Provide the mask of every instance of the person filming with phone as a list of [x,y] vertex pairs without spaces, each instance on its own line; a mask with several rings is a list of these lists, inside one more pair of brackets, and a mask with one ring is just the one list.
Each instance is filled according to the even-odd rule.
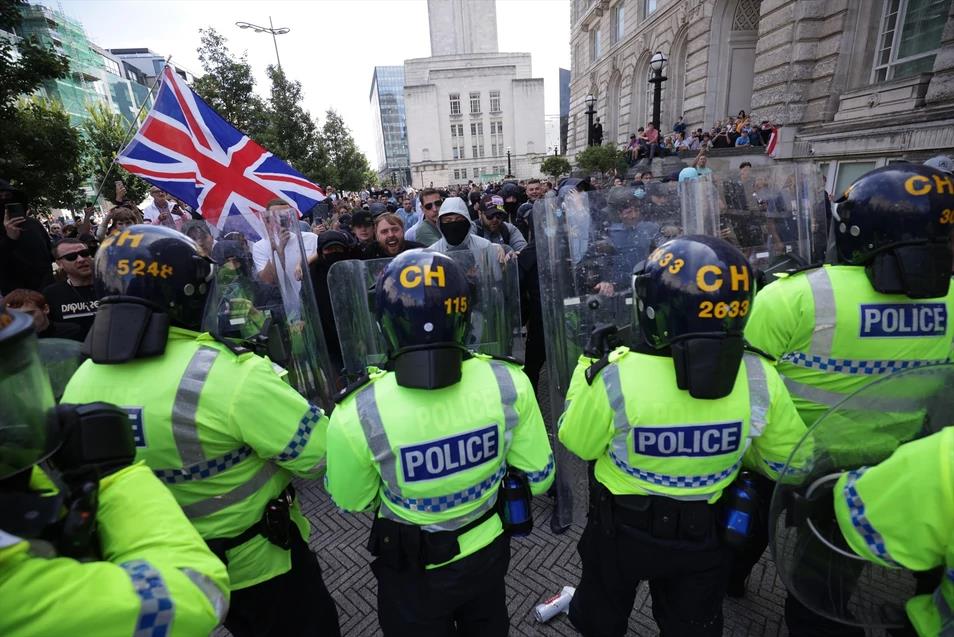
[[17,191],[0,187],[0,208],[3,214],[3,229],[0,233],[0,294],[5,294],[15,289],[21,288],[39,291],[53,282],[51,250],[51,240],[44,226],[30,214],[21,194]]

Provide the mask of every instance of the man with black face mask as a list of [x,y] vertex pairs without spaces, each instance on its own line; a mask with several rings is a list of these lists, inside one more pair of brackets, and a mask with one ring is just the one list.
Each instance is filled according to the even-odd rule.
[[343,369],[343,358],[333,315],[328,284],[328,273],[331,266],[339,261],[354,257],[351,237],[346,232],[335,230],[328,230],[319,235],[318,244],[318,258],[311,266],[311,279],[314,290],[325,340],[333,368],[337,371]]
[[438,217],[438,227],[442,235],[441,239],[429,246],[430,249],[444,253],[464,249],[483,249],[493,244],[489,241],[472,233],[472,226],[466,204],[460,197],[449,197],[441,205]]

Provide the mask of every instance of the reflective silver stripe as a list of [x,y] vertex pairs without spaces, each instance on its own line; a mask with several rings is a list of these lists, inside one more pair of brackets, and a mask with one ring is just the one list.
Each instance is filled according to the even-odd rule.
[[180,568],[180,571],[188,577],[205,595],[213,608],[219,622],[223,622],[228,612],[229,602],[227,598],[215,583],[208,577],[190,568]]
[[750,428],[749,437],[753,438],[761,435],[767,422],[767,413],[771,403],[764,368],[760,359],[753,355],[746,355],[743,359],[745,365],[749,391],[750,413]]
[[141,560],[136,560],[119,564],[127,573],[140,600],[140,609],[133,637],[161,637],[167,635],[173,623],[175,614],[175,608],[168,589],[159,572],[148,562]]
[[[876,396],[865,397],[864,402],[853,405],[851,411],[856,412],[918,412],[924,410],[925,406],[923,398],[880,397]],[[791,395],[802,399],[829,407],[833,407],[847,398],[851,394],[842,394],[825,390],[795,381],[788,377],[782,378]]]
[[251,479],[225,494],[213,496],[181,507],[189,519],[205,517],[239,502],[252,495],[265,485],[279,470],[270,462],[264,465]]
[[359,391],[356,397],[356,404],[357,414],[369,448],[375,461],[378,465],[385,489],[396,490],[398,486],[396,470],[396,461],[380,415],[375,396],[375,385],[373,383]]
[[807,276],[814,302],[814,325],[811,346],[811,353],[816,356],[829,357],[831,353],[836,321],[836,310],[835,299],[830,277],[825,267],[814,269]]
[[18,537],[0,530],[0,549],[9,547],[24,541]]
[[510,448],[513,431],[519,423],[519,417],[515,407],[517,396],[515,385],[506,364],[500,361],[491,361],[490,364],[499,388],[501,403],[505,418],[505,441],[503,459],[504,461]]
[[613,453],[620,459],[629,457],[627,445],[627,441],[631,428],[625,406],[625,398],[622,391],[620,375],[618,365],[610,364],[604,369],[602,376],[608,400],[613,413],[615,433],[612,441]]
[[215,349],[200,346],[189,362],[177,388],[172,413],[172,424],[174,440],[183,466],[197,464],[205,459],[195,419],[201,393],[210,370],[219,352]]

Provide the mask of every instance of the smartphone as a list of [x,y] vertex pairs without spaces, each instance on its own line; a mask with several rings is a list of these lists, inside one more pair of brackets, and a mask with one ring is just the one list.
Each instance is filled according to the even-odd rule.
[[5,206],[5,214],[11,218],[21,218],[26,216],[26,209],[23,203],[7,203]]

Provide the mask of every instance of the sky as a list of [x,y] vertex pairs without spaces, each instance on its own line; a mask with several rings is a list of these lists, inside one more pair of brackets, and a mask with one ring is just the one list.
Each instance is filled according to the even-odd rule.
[[[271,36],[237,28],[234,22],[241,21],[267,26],[270,16],[275,27],[290,27],[290,33],[278,37],[279,56],[286,75],[302,83],[305,108],[322,121],[328,107],[340,113],[373,167],[378,165],[369,99],[373,66],[400,65],[407,59],[430,56],[430,45],[426,0],[187,0],[41,0],[46,4],[82,21],[90,40],[104,48],[147,47],[161,55],[171,55],[176,63],[199,76],[202,71],[196,51],[199,41],[199,29],[212,26],[227,38],[232,53],[246,52],[256,80],[256,91],[264,96],[267,92],[266,65],[275,63],[275,50]],[[545,114],[559,113],[558,68],[569,68],[570,0],[497,0],[498,45],[501,52],[531,52],[533,76],[545,79]]]

